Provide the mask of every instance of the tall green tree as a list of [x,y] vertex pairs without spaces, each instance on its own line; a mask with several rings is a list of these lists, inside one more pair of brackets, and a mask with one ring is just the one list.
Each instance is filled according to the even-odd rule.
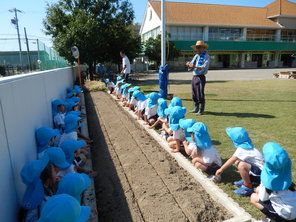
[[128,54],[137,55],[140,50],[140,40],[133,30],[133,26],[134,12],[131,3],[127,0],[60,0],[56,3],[47,5],[46,16],[43,22],[45,29],[45,33],[52,36],[54,48],[70,62],[74,61],[70,48],[75,45],[79,48],[81,63],[87,63],[90,69],[91,77],[94,69],[93,65],[97,62],[120,62],[119,51],[124,49]]
[[[157,68],[160,63],[161,59],[161,35],[159,35],[155,38],[150,38],[144,43],[143,47],[143,51],[150,61],[155,61]],[[171,60],[180,56],[181,55],[181,51],[177,48],[176,47],[172,41],[167,41],[166,50],[166,52],[167,60]]]

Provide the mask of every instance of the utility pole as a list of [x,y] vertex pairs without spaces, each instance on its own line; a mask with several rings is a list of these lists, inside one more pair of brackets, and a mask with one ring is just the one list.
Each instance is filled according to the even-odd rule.
[[166,12],[165,14],[166,9],[165,4],[165,0],[161,0],[161,64],[163,67],[166,63]]
[[18,37],[19,49],[19,54],[21,69],[23,69],[22,57],[22,53],[21,44],[19,30],[18,19],[17,14],[18,12],[22,13],[22,11],[18,9],[14,8],[12,9],[10,9],[9,12],[15,13],[15,16],[12,20],[11,18],[11,23],[15,25],[17,30]]
[[31,57],[30,56],[29,44],[26,31],[26,29],[24,26],[25,40],[26,40],[27,52],[28,63],[29,65],[30,71],[32,71]]

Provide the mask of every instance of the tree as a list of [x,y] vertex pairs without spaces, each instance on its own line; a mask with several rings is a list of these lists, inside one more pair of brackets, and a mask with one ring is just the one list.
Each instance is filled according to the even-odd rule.
[[88,63],[91,76],[94,70],[94,65],[97,61],[104,62],[120,62],[119,51],[124,49],[129,54],[129,50],[136,55],[140,50],[140,45],[139,40],[133,31],[133,27],[132,23],[134,16],[134,12],[131,3],[127,0],[59,0],[56,4],[47,4],[46,16],[43,22],[45,29],[45,33],[52,36],[54,48],[58,51],[60,55],[66,58],[70,62],[75,61],[71,54],[70,48],[75,44],[79,49],[81,63]]
[[[150,60],[155,62],[157,67],[161,60],[161,35],[159,35],[155,38],[150,38],[145,42],[143,47],[144,49],[144,53],[148,58]],[[170,60],[171,60],[180,56],[181,55],[181,51],[177,48],[176,47],[172,41],[168,41],[166,47],[166,51],[167,59]]]

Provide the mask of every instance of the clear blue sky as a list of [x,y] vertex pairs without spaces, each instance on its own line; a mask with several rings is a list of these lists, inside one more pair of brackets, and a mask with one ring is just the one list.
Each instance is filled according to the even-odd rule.
[[[16,30],[12,24],[11,25],[10,19],[13,18],[13,14],[7,11],[10,9],[15,7],[25,12],[19,14],[19,22],[21,35],[23,36],[24,32],[24,27],[26,27],[29,38],[38,38],[42,41],[51,47],[50,37],[45,35],[42,31],[43,28],[42,21],[45,16],[45,10],[47,2],[52,3],[57,2],[57,0],[1,0],[0,17],[0,38],[11,37],[16,37]],[[235,5],[248,6],[263,7],[274,1],[272,0],[184,0],[173,0],[171,1],[186,2],[204,3],[211,4],[220,4]],[[133,5],[136,17],[135,22],[141,23],[147,1],[145,0],[130,0]],[[0,40],[0,51],[2,51],[8,46],[11,41]],[[14,50],[17,50],[17,46],[18,45],[14,44]],[[289,0],[291,1],[296,3],[296,0]]]

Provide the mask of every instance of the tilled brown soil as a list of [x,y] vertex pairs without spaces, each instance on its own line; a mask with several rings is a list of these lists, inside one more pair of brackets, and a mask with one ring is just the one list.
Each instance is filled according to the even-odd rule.
[[87,108],[89,132],[94,142],[92,149],[93,167],[99,174],[95,180],[96,195],[99,217],[99,222],[112,221],[208,221],[221,221],[231,217],[224,208],[211,199],[199,183],[194,180],[184,169],[179,167],[174,159],[143,129],[107,94],[103,92],[95,92],[90,94],[86,94],[86,104]]

